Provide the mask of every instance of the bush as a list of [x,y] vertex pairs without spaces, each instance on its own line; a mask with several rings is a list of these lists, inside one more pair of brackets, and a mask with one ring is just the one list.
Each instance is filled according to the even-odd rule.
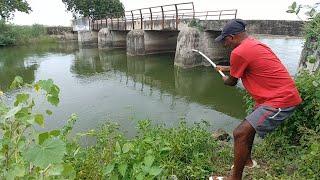
[[[300,142],[299,141],[303,134],[299,130],[300,127],[307,128],[312,130],[316,130],[320,123],[320,72],[315,72],[314,74],[304,71],[298,73],[295,82],[298,89],[301,97],[303,101],[297,108],[292,116],[286,120],[283,124],[277,131],[275,136],[278,136],[282,134],[286,136],[288,140],[292,143]],[[248,111],[252,110],[253,100],[248,96],[250,95],[245,95],[245,102],[247,106]]]
[[110,124],[105,125],[102,129],[96,132],[92,131],[90,134],[97,138],[97,143],[95,146],[85,149],[79,153],[74,162],[78,173],[77,179],[101,179],[105,178],[134,179],[170,178],[187,179],[204,179],[213,172],[218,174],[223,172],[228,168],[231,161],[231,148],[228,146],[222,147],[212,138],[210,133],[204,127],[208,125],[205,123],[198,124],[193,127],[187,127],[185,122],[181,122],[178,128],[165,128],[160,126],[150,127],[150,120],[139,121],[139,135],[132,139],[125,139],[117,130],[117,126]]
[[2,46],[15,45],[21,45],[29,43],[43,41],[47,42],[51,42],[54,40],[48,40],[48,34],[47,36],[46,28],[42,25],[37,25],[37,24],[30,26],[19,26],[10,24],[6,24],[3,20],[0,20],[0,33],[1,31],[0,38],[0,45]]

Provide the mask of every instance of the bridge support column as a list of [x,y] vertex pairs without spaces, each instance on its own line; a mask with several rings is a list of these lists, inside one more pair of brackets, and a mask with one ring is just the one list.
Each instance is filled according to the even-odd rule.
[[224,62],[228,61],[231,50],[228,49],[221,44],[214,41],[216,37],[220,34],[220,31],[201,31],[195,28],[188,27],[179,32],[175,58],[175,65],[184,68],[189,68],[202,65],[206,66],[210,66],[210,63],[203,59],[201,55],[192,51],[191,49],[196,49],[201,51],[207,56],[214,62],[218,63],[220,62]]
[[127,31],[123,31],[109,30],[108,28],[104,28],[100,30],[98,34],[98,45],[99,49],[103,49],[120,48],[126,48],[126,43]]
[[127,55],[133,56],[138,55],[145,55],[146,53],[145,48],[144,31],[145,30],[141,30],[137,29],[138,30],[132,30],[128,33],[127,38]]
[[199,30],[195,28],[186,28],[182,30],[181,30],[178,36],[175,56],[174,65],[184,68],[188,68],[197,66],[202,65],[202,58],[192,51],[191,49],[200,49],[200,39],[201,34],[200,30]]
[[80,46],[97,46],[98,42],[98,32],[92,31],[78,31],[78,42]]

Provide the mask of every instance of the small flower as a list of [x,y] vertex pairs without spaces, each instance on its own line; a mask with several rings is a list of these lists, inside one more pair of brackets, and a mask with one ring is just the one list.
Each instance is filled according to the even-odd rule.
[[0,89],[0,96],[3,96],[4,94]]

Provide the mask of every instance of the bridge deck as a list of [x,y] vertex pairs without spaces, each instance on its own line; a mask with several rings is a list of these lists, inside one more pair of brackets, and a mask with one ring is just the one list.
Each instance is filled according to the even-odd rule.
[[[108,28],[112,30],[131,30],[135,29],[152,30],[178,30],[193,20],[193,19],[206,21],[211,20],[223,20],[236,18],[237,14],[237,9],[222,10],[210,11],[206,11],[196,12],[194,6],[193,2],[173,4],[151,7],[132,10],[119,14],[114,14],[110,15],[105,18],[97,20],[91,20],[87,19],[87,30],[93,30],[98,31],[102,28]],[[84,22],[82,21],[74,21],[74,27]]]

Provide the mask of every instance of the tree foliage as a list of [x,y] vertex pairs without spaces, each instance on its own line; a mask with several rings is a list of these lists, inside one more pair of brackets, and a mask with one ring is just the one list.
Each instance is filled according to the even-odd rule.
[[121,17],[124,13],[124,7],[122,3],[118,0],[62,0],[63,2],[66,6],[68,11],[70,11],[74,13],[74,15],[82,15],[85,17],[89,17],[93,19],[99,19],[109,17]]
[[1,19],[7,20],[8,19],[12,17],[14,12],[17,11],[23,12],[25,13],[29,13],[31,12],[31,8],[26,0],[0,0],[0,15]]

